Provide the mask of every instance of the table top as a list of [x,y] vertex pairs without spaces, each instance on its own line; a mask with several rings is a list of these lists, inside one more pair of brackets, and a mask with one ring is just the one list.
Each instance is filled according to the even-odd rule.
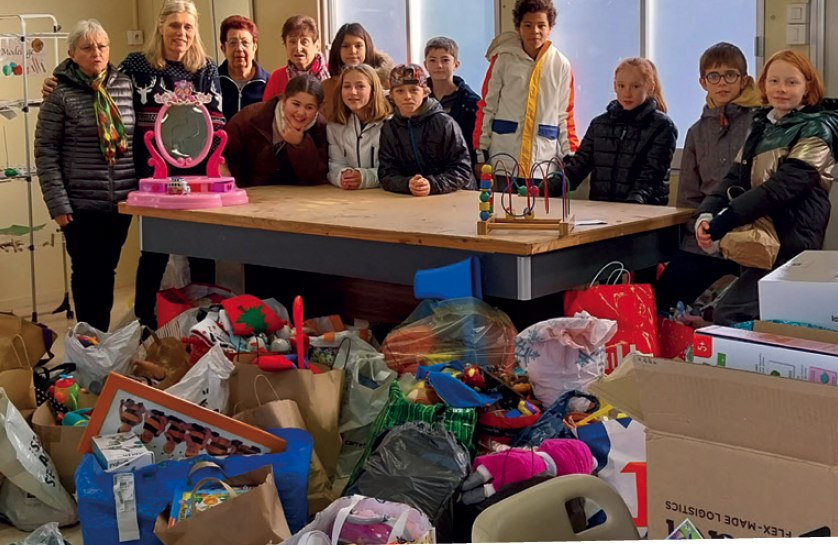
[[[134,207],[121,203],[118,211],[131,215],[277,231],[395,243],[522,255],[534,255],[611,238],[683,224],[692,217],[694,210],[670,207],[577,200],[570,203],[571,211],[577,222],[600,220],[607,223],[596,225],[577,225],[571,234],[561,237],[549,230],[494,230],[488,235],[477,235],[479,192],[459,191],[451,194],[420,197],[392,193],[379,189],[348,191],[329,185],[311,186],[265,186],[247,189],[249,204],[202,210],[174,210]],[[536,218],[560,218],[561,202],[557,199],[550,199],[550,214],[544,214],[544,198],[538,200],[535,209]],[[526,203],[526,198],[514,197],[516,212],[520,213]],[[499,211],[499,196],[495,197],[495,209]]]

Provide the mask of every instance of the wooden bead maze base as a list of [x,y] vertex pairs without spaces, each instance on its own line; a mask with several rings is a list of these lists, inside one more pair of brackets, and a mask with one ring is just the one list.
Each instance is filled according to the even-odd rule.
[[486,220],[477,222],[477,235],[487,235],[493,230],[556,230],[559,237],[567,236],[573,231],[575,219],[574,215],[569,215],[565,221],[558,219],[550,219],[520,218],[509,217],[499,218],[492,215]]

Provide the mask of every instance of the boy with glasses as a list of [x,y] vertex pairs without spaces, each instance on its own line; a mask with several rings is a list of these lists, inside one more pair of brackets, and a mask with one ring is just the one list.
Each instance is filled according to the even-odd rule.
[[[711,195],[727,173],[744,142],[751,123],[750,109],[760,105],[759,93],[747,71],[746,58],[739,48],[725,41],[712,46],[701,55],[699,64],[700,72],[699,84],[707,92],[706,101],[701,117],[687,132],[679,174],[676,207],[698,208],[706,196]],[[682,249],[667,266],[656,284],[658,310],[667,312],[681,302],[688,306],[717,280],[729,274],[739,275],[739,267],[736,263],[709,255],[698,247],[693,226],[688,223]]]

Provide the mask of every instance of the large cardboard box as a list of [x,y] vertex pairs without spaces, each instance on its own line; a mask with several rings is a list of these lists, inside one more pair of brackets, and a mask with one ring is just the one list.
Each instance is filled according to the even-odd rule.
[[794,537],[824,527],[838,529],[838,441],[838,387],[700,364],[635,355],[623,362],[611,375],[599,377],[589,388],[591,392],[646,425],[647,440],[647,504],[649,539],[663,539],[686,518],[691,520],[705,538],[720,537],[750,538],[765,537]]
[[838,331],[838,251],[804,251],[793,259],[770,273],[760,280],[758,286],[761,320],[775,320],[792,321],[810,324]]
[[754,321],[754,331],[718,326],[711,326],[697,330],[694,337],[693,352],[695,362],[732,368],[834,385],[838,384],[838,332],[778,323]]

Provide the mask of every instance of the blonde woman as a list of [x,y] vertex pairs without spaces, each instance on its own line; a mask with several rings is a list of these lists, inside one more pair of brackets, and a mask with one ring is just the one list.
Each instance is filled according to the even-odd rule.
[[[173,90],[176,82],[184,80],[191,82],[192,91],[212,94],[212,101],[206,105],[212,118],[215,130],[221,128],[225,121],[221,111],[221,90],[217,66],[208,58],[198,32],[198,14],[192,1],[166,0],[158,17],[155,32],[148,40],[142,52],[130,52],[118,68],[133,80],[133,102],[137,117],[137,127],[134,140],[134,155],[138,179],[153,175],[153,168],[148,164],[149,154],[143,142],[144,133],[152,129],[162,105],[155,101],[154,95]],[[142,252],[138,266],[135,297],[135,313],[142,324],[157,329],[155,313],[156,296],[168,261],[168,254]],[[189,258],[192,281],[214,283],[214,261],[203,259]],[[207,166],[203,163],[191,169],[180,169],[169,166],[169,175],[204,174]]]

